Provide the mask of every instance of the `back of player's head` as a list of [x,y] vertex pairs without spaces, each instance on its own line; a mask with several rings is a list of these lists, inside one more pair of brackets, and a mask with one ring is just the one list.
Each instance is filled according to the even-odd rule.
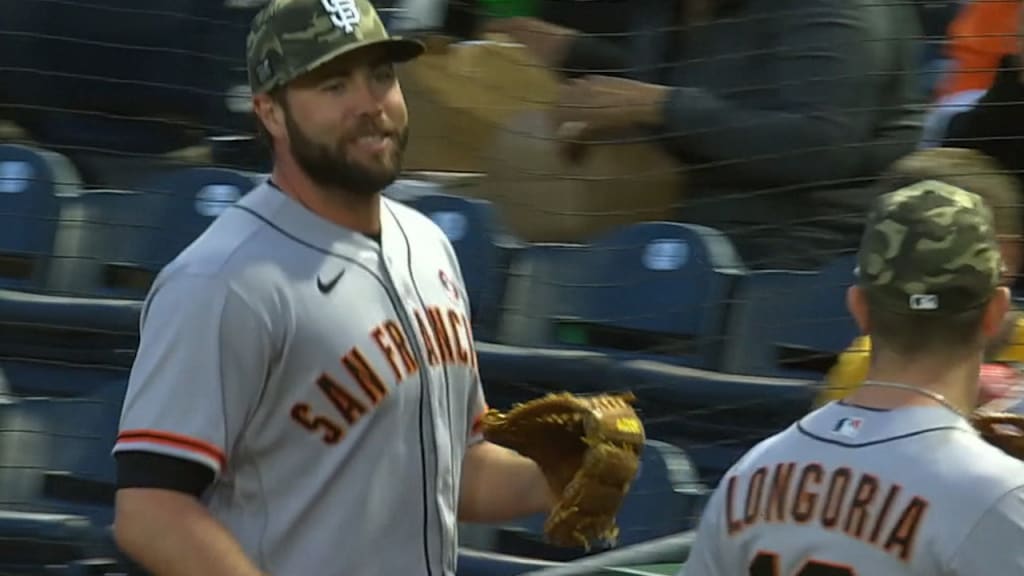
[[1002,281],[1004,265],[994,229],[991,212],[980,196],[940,181],[925,180],[879,196],[868,218],[858,255],[857,282],[867,301],[873,337],[903,355],[982,344],[979,329],[987,308]]

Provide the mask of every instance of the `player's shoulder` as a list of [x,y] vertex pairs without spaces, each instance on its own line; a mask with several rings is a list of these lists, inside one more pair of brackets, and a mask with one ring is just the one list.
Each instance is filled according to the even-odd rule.
[[448,237],[439,225],[427,215],[407,204],[383,195],[381,199],[383,205],[395,218],[406,232],[415,234],[418,240],[432,238],[445,245],[449,243]]
[[1005,453],[976,434],[959,434],[949,437],[949,454],[955,454],[959,462],[970,462],[970,466],[959,466],[957,476],[964,485],[965,490],[989,497],[994,500],[1007,492],[1024,486],[1024,462]]

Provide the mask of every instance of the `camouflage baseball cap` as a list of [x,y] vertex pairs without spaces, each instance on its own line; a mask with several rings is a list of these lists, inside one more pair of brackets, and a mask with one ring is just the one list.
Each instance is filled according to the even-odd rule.
[[247,64],[250,85],[254,94],[266,91],[284,84],[340,55],[371,45],[385,46],[396,63],[411,60],[424,52],[424,46],[418,41],[389,35],[370,0],[272,0],[254,17],[247,41]]
[[859,283],[872,298],[873,303],[895,312],[934,314],[954,314],[972,309],[987,302],[1001,281],[1003,263],[994,231],[991,213],[980,196],[941,182],[928,180],[880,196],[869,216],[858,256],[857,274]]

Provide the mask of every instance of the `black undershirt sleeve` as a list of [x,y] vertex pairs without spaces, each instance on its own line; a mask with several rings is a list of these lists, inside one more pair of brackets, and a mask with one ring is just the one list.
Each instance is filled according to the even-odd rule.
[[133,451],[116,453],[118,488],[151,488],[172,490],[192,495],[198,499],[214,480],[214,472],[207,466],[181,458],[148,452]]

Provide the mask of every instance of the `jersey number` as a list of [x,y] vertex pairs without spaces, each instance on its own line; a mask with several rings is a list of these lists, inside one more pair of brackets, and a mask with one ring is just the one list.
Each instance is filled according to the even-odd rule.
[[[794,576],[856,576],[856,573],[851,567],[827,563],[819,560],[809,559],[795,572]],[[749,565],[749,576],[781,576],[781,571],[779,567],[779,558],[777,554],[763,551],[758,553]]]

